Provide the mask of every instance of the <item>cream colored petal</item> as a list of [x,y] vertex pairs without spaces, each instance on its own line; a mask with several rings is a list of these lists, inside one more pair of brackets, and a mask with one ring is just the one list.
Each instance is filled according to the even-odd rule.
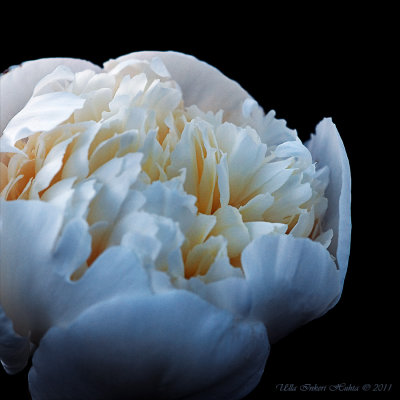
[[62,167],[63,163],[64,156],[69,145],[74,139],[76,135],[62,141],[53,147],[51,149],[49,153],[45,159],[43,165],[36,175],[33,181],[32,186],[30,193],[30,199],[39,199],[39,192],[47,189],[52,180]]
[[100,128],[100,124],[96,124],[94,121],[90,121],[82,126],[83,131],[79,134],[70,151],[71,153],[63,167],[62,174],[62,180],[71,177],[76,177],[80,179],[86,178],[89,173],[89,148]]
[[90,205],[90,210],[88,216],[88,223],[92,224],[99,221],[105,221],[109,223],[113,223],[129,191],[130,187],[136,180],[141,169],[140,163],[142,158],[142,153],[137,153],[132,154],[130,153],[120,158],[114,158],[109,161],[96,170],[92,177],[102,184],[101,188],[96,194]]
[[272,205],[274,201],[274,197],[269,193],[265,193],[263,194],[259,194],[254,197],[250,200],[243,206],[240,206],[238,210],[242,214],[243,221],[247,222],[252,221],[259,221],[263,220],[263,216],[267,209]]
[[230,258],[238,256],[251,240],[247,229],[238,210],[235,207],[227,206],[217,210],[214,214],[216,218],[216,223],[210,234],[213,235],[222,235],[228,240],[228,254]]
[[152,51],[145,51],[127,54],[105,64],[105,69],[108,70],[119,65],[124,65],[142,60],[150,61],[154,58],[160,59],[163,63],[173,79],[178,83],[183,93],[183,99],[186,106],[197,105],[202,111],[212,111],[216,114],[220,109],[224,111],[223,115],[224,121],[228,121],[243,127],[249,125],[258,131],[262,142],[272,147],[289,140],[296,140],[297,132],[288,128],[285,120],[275,118],[275,111],[270,111],[265,115],[264,111],[251,97],[247,91],[236,82],[228,78],[220,71],[214,67],[190,55],[171,51],[166,52]]
[[200,177],[198,163],[196,162],[197,158],[196,151],[200,153],[201,147],[196,142],[196,131],[197,127],[194,121],[193,123],[188,123],[183,130],[181,138],[173,152],[171,154],[171,164],[168,168],[167,171],[170,176],[176,176],[182,168],[186,170],[186,177],[184,186],[187,193],[197,196],[198,192],[198,181]]
[[181,53],[173,52],[162,52],[146,51],[133,53],[120,57],[116,61],[120,63],[133,59],[150,61],[155,57],[161,59],[171,76],[179,85],[183,93],[183,100],[187,106],[196,105],[203,111],[212,111],[216,112],[223,108],[224,111],[224,117],[231,122],[235,122],[238,115],[241,117],[241,112],[242,102],[249,97],[248,93],[237,83],[223,75],[220,71],[206,63],[199,60],[192,56]]
[[8,170],[7,166],[0,161],[0,193],[7,184],[9,180],[8,175]]

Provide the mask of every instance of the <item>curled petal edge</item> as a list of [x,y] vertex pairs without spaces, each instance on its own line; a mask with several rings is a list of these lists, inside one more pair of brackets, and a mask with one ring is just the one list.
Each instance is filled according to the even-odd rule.
[[326,191],[326,195],[328,199],[328,208],[324,218],[323,225],[324,230],[332,229],[334,233],[331,243],[328,249],[335,258],[339,269],[341,287],[343,287],[349,261],[351,238],[351,179],[350,166],[346,151],[343,142],[337,129],[331,118],[325,118],[316,126],[316,132],[306,144],[319,168],[329,166],[330,175],[329,184]]
[[103,71],[100,67],[88,61],[71,58],[63,58],[45,58],[25,62],[20,65],[12,67],[0,76],[0,136],[3,131],[9,122],[26,104],[32,95],[35,85],[46,75],[52,72],[57,66],[62,65],[69,67],[74,72],[78,72],[85,69],[89,69],[99,72]]

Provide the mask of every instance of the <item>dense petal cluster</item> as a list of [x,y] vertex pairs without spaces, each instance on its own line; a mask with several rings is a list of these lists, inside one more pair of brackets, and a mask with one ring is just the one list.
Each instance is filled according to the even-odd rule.
[[[0,146],[0,248],[0,358],[11,373],[24,367],[32,344],[36,346],[30,390],[39,398],[51,398],[59,389],[58,375],[75,370],[65,382],[65,395],[98,397],[100,393],[134,393],[145,398],[178,398],[202,391],[203,395],[241,397],[257,384],[269,350],[265,327],[272,342],[304,323],[323,314],[337,302],[347,267],[349,237],[349,175],[343,146],[333,124],[325,119],[309,145],[319,160],[272,111],[265,116],[258,104],[239,86],[208,65],[179,53],[141,53],[129,55],[105,63],[104,70],[79,60],[55,59],[26,63],[25,70],[41,70],[27,94],[3,107]],[[118,380],[100,390],[78,378],[83,370],[109,362],[120,372]],[[99,358],[95,351],[105,338],[113,342],[129,340],[125,350],[112,348]],[[2,91],[11,90],[18,70],[2,77]],[[74,368],[78,352],[87,352],[88,364],[82,371]],[[56,359],[67,355],[63,367],[51,369]],[[327,151],[319,138],[324,135],[331,146]],[[176,338],[185,349],[173,351]],[[117,361],[121,350],[127,353],[126,361]],[[87,335],[93,339],[89,347],[83,339]],[[114,321],[107,329],[102,318]],[[95,367],[93,380],[103,373]],[[153,335],[160,328],[167,336]],[[3,335],[10,345],[2,346]],[[185,370],[188,382],[181,378]]]
[[74,74],[68,67],[60,66],[38,82],[28,103],[9,123],[1,139],[4,150],[1,163],[1,197],[9,201],[18,199],[47,201],[63,210],[65,226],[72,218],[81,217],[88,222],[92,245],[90,256],[71,276],[77,280],[106,248],[120,244],[134,251],[146,266],[169,272],[172,277],[186,277],[199,276],[208,281],[241,274],[241,253],[250,242],[259,236],[289,233],[294,236],[311,238],[329,246],[332,231],[321,232],[320,223],[327,207],[324,191],[328,183],[328,171],[326,167],[317,171],[309,151],[294,134],[291,140],[269,146],[262,141],[256,130],[248,125],[238,126],[223,119],[223,111],[205,113],[195,106],[185,107],[181,90],[158,57],[150,60],[133,60],[107,63],[105,72],[97,73],[89,69]]

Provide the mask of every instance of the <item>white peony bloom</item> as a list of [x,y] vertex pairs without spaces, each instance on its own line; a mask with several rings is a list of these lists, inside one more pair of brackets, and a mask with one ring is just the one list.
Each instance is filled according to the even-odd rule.
[[248,93],[213,67],[190,56],[173,52],[138,52],[105,63],[103,69],[85,61],[73,59],[45,59],[27,62],[1,76],[0,201],[0,359],[9,374],[22,370],[33,353],[33,364],[28,378],[33,399],[89,399],[134,398],[241,399],[257,385],[269,353],[269,344],[331,309],[340,297],[346,272],[350,245],[350,171],[345,149],[333,122],[324,118],[306,145],[271,111],[266,115]]

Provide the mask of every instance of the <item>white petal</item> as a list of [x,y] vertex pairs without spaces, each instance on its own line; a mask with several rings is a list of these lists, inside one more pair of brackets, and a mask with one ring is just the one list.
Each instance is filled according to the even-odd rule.
[[151,60],[155,57],[161,59],[171,76],[179,85],[183,93],[183,99],[186,106],[197,105],[202,111],[212,111],[216,112],[223,108],[224,111],[224,117],[233,123],[238,116],[241,118],[242,102],[249,97],[248,93],[237,83],[223,75],[220,71],[206,63],[199,60],[192,56],[176,52],[160,52],[146,51],[133,53],[120,57],[116,61],[120,63],[133,59]]
[[276,147],[276,148],[273,152],[276,157],[286,159],[286,158],[295,157],[295,163],[290,167],[294,168],[305,169],[312,163],[312,159],[311,155],[309,151],[302,143],[298,138],[297,140],[289,141],[283,143]]
[[228,205],[230,196],[229,187],[229,172],[228,167],[227,158],[226,154],[223,154],[220,161],[217,165],[216,168],[218,179],[218,187],[220,195],[220,206],[223,207]]
[[35,132],[51,130],[64,121],[77,109],[82,107],[85,100],[71,93],[65,92],[54,92],[30,98],[25,108],[15,115],[4,130],[3,135],[0,139],[0,145],[12,147],[19,140],[30,136]]
[[30,354],[30,343],[28,338],[20,336],[14,332],[11,320],[6,315],[0,305],[0,360],[7,373],[12,374],[19,372],[27,365]]
[[287,225],[278,223],[273,223],[262,221],[257,221],[253,222],[246,222],[245,225],[248,230],[250,236],[250,240],[252,241],[259,237],[264,235],[279,234],[285,234],[287,229]]
[[94,172],[93,177],[103,185],[96,195],[90,205],[90,211],[88,217],[88,222],[92,224],[99,221],[106,221],[112,224],[129,192],[130,187],[135,181],[141,169],[140,162],[142,158],[142,153],[129,153],[123,157],[112,159],[103,165]]
[[34,88],[33,92],[33,96],[36,96],[57,91],[63,91],[67,86],[70,83],[74,80],[74,75],[73,71],[69,68],[63,65],[59,65],[52,72],[45,76],[38,82]]
[[306,211],[300,214],[300,215],[296,224],[292,230],[290,232],[291,235],[297,237],[304,237],[304,238],[308,237],[311,233],[314,226],[315,218],[314,207],[312,207],[310,211]]
[[268,340],[264,326],[260,322],[237,320],[232,314],[214,307],[189,292],[176,290],[168,293],[151,296],[119,298],[92,307],[69,326],[50,330],[41,343],[33,358],[33,366],[29,375],[30,387],[33,398],[42,400],[58,398],[89,399],[128,399],[132,398],[149,399],[209,399],[214,398],[239,399],[245,396],[259,381],[269,350]]
[[205,240],[215,224],[216,217],[209,215],[197,214],[197,210],[194,204],[196,200],[194,196],[187,195],[183,190],[169,187],[167,183],[155,181],[142,192],[146,198],[146,202],[143,206],[143,210],[147,212],[167,217],[178,223],[181,231],[185,236],[188,242],[192,246],[201,243]]
[[89,123],[82,124],[82,132],[78,136],[76,141],[72,147],[70,156],[66,162],[63,168],[62,175],[62,179],[65,179],[69,177],[77,177],[81,179],[85,178],[89,172],[89,162],[88,158],[89,148],[92,142],[100,127],[100,125],[92,121],[87,122]]
[[263,219],[263,216],[266,210],[272,205],[274,201],[274,197],[269,193],[265,193],[263,194],[259,194],[254,197],[243,206],[239,206],[239,211],[242,216],[243,220],[247,222],[250,221],[259,221]]
[[188,280],[180,280],[178,286],[195,293],[208,302],[222,309],[228,310],[234,314],[246,318],[250,315],[252,301],[250,287],[243,277],[229,277],[227,278],[209,282],[205,282],[199,277],[194,277]]
[[323,230],[333,229],[333,237],[330,245],[328,249],[336,258],[339,267],[341,279],[341,285],[343,285],[347,269],[350,250],[351,230],[351,178],[349,161],[341,138],[335,125],[330,118],[326,118],[317,125],[316,133],[307,144],[310,151],[319,168],[328,166],[330,171],[329,184],[325,194],[328,199],[328,208],[323,221]]
[[257,130],[263,143],[269,146],[274,146],[297,138],[297,133],[287,127],[285,120],[275,118],[275,111],[270,111],[266,116],[262,109],[238,83],[230,79],[214,67],[190,55],[170,51],[166,52],[144,51],[125,55],[104,64],[106,70],[131,63],[141,60],[147,60],[160,59],[163,63],[171,76],[179,85],[183,93],[183,100],[186,106],[196,105],[203,111],[211,111],[215,113],[220,110],[224,110],[223,116],[225,120],[244,127],[248,125]]
[[112,247],[106,250],[90,267],[78,281],[71,281],[71,274],[84,264],[91,251],[91,240],[86,222],[80,219],[72,219],[61,231],[62,215],[59,209],[48,203],[33,200],[25,201],[18,200],[11,202],[1,201],[0,258],[0,275],[2,286],[0,301],[4,309],[12,320],[16,331],[22,335],[27,335],[31,330],[33,341],[38,341],[48,328],[57,324],[65,324],[91,305],[114,296],[133,292],[149,292],[150,288],[147,276],[136,256],[128,250],[121,247]]
[[211,232],[211,235],[223,235],[228,241],[228,254],[230,258],[238,256],[251,240],[247,229],[243,222],[242,218],[239,212],[235,207],[227,206],[217,210],[214,214],[216,218],[216,224]]
[[340,291],[339,273],[328,251],[319,244],[308,239],[296,238],[287,235],[261,236],[250,244],[242,254],[242,264],[246,279],[250,287],[253,302],[251,314],[264,322],[267,327],[270,341],[274,342],[283,337],[298,327],[324,314],[335,300]]
[[33,180],[32,187],[30,193],[31,199],[39,199],[39,192],[46,189],[50,184],[55,175],[59,172],[63,162],[64,156],[69,145],[73,140],[76,136],[72,136],[67,139],[62,141],[53,147],[52,147],[47,156],[41,168],[38,172]]
[[13,116],[15,115],[25,106],[32,94],[35,86],[44,76],[52,72],[57,66],[62,65],[69,67],[74,72],[80,71],[86,69],[90,69],[97,72],[101,72],[101,68],[89,62],[80,59],[62,58],[48,58],[25,62],[19,66],[14,67],[8,72],[0,76],[0,135]]

